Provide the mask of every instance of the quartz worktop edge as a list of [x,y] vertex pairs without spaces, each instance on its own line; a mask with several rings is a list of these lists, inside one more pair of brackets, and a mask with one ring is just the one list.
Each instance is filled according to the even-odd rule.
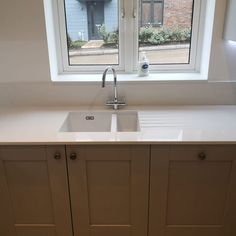
[[175,145],[184,144],[188,145],[192,144],[196,145],[209,144],[215,145],[226,144],[232,145],[236,144],[236,106],[181,106],[171,107],[164,106],[160,107],[128,107],[127,110],[137,110],[139,114],[139,119],[141,128],[139,132],[125,132],[121,133],[117,132],[105,133],[68,133],[58,132],[69,111],[90,111],[105,110],[100,107],[66,107],[14,108],[2,108],[0,111],[0,145],[71,145],[82,144],[86,145],[93,144],[118,144],[116,145],[128,144],[132,145],[137,144],[143,145],[152,144],[171,144]]

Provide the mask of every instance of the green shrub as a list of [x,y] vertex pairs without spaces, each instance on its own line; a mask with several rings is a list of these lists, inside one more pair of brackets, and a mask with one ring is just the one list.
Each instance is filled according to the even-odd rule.
[[110,37],[110,33],[106,31],[106,28],[104,24],[102,26],[98,28],[98,32],[101,38],[103,39],[104,43],[108,43]]
[[160,45],[165,43],[165,38],[159,33],[155,33],[157,34],[153,34],[152,37],[147,41],[151,44],[156,45]]
[[71,51],[71,49],[76,49],[80,48],[88,42],[79,40],[75,41],[72,41],[71,37],[67,34],[67,43],[68,47]]
[[67,42],[68,48],[71,48],[72,42],[71,38],[67,33]]
[[159,33],[163,38],[165,43],[171,42],[172,40],[172,31],[170,29],[166,28],[162,28],[159,32]]
[[184,35],[182,30],[178,28],[177,28],[173,30],[172,33],[172,38],[171,36],[172,41],[177,42],[185,41],[184,40]]
[[182,42],[186,42],[190,41],[191,37],[191,33],[190,29],[174,28],[173,29],[167,28],[160,28],[156,29],[152,27],[148,27],[150,28],[141,28],[139,35],[139,42],[142,44],[158,45],[170,43]]
[[118,29],[112,32],[107,32],[105,25],[103,24],[99,29],[98,27],[98,31],[100,36],[103,40],[105,44],[118,44],[119,40],[119,33]]
[[190,41],[191,39],[191,30],[190,29],[186,29],[183,31],[184,37],[186,40],[186,41]]
[[110,38],[109,39],[111,43],[118,44],[119,40],[119,33],[118,28],[117,30],[113,32],[110,34]]
[[88,42],[86,41],[76,40],[78,41],[72,41],[70,46],[69,49],[79,49],[80,48]]
[[154,31],[152,27],[148,28],[144,27],[146,28],[141,28],[139,35],[139,41],[143,43],[145,43],[149,42],[152,37],[153,37],[154,33]]

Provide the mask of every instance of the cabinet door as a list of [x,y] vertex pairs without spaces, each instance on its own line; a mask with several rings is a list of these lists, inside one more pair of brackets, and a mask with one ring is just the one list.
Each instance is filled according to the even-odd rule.
[[154,146],[151,152],[151,174],[150,197],[150,236],[231,236],[236,235],[236,149],[232,146],[184,146],[165,148]]
[[65,150],[63,146],[46,147],[40,146],[17,146],[12,147],[0,147],[0,236],[72,236],[70,213],[69,199],[66,168]]
[[71,199],[73,220],[74,232],[74,236],[147,236],[148,204],[148,192],[149,170],[149,146],[102,146],[70,146],[67,150],[69,176]]

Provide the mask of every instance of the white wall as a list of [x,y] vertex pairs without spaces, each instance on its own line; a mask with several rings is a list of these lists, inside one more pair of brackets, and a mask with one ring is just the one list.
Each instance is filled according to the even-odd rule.
[[215,24],[213,35],[213,44],[212,48],[210,65],[209,78],[210,81],[236,81],[236,43],[233,44],[222,40],[223,36],[224,26],[224,16],[226,9],[226,5],[227,1],[225,0],[218,0],[217,3],[216,7]]
[[[50,79],[49,64],[45,28],[43,6],[43,0],[23,0],[17,1],[1,0],[0,15],[0,105],[5,106],[46,105],[103,105],[112,88],[101,89],[101,83],[84,85],[86,84],[53,84]],[[195,82],[151,83],[141,83],[137,84],[129,83],[120,84],[120,93],[125,99],[129,105],[148,105],[211,104],[236,104],[236,46],[223,42],[222,37],[226,0],[217,0],[217,4],[215,21],[213,42],[209,75],[209,82]]]

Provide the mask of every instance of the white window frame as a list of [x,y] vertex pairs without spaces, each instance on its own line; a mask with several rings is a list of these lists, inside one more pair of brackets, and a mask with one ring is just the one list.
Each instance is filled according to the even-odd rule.
[[[138,17],[140,17],[138,14],[138,0],[119,0],[119,65],[114,67],[119,73],[132,74],[136,73],[137,69],[138,55]],[[108,65],[88,65],[70,66],[68,60],[65,14],[64,4],[64,0],[50,0],[50,6],[48,0],[44,0],[45,3],[45,11],[52,11],[54,33],[53,37],[50,37],[51,34],[47,28],[48,38],[54,38],[54,45],[51,44],[56,50],[56,57],[58,74],[76,74],[97,74],[104,70]],[[191,51],[189,64],[154,65],[150,65],[150,74],[161,73],[171,73],[175,72],[182,73],[191,73],[200,72],[200,62],[202,54],[202,44],[204,28],[204,9],[207,1],[199,0],[194,0],[194,9],[192,31]],[[51,9],[46,9],[49,5]],[[48,42],[49,46],[50,47],[50,42]]]
[[[199,62],[201,57],[201,52],[202,44],[201,44],[203,36],[203,32],[202,28],[204,27],[204,22],[201,17],[204,7],[203,5],[205,5],[202,0],[194,0],[194,9],[192,22],[192,29],[191,46],[190,50],[191,50],[189,61],[191,62],[188,64],[176,64],[150,65],[150,70],[152,73],[165,72],[199,72],[200,70],[200,66]],[[138,62],[138,36],[138,35],[139,31],[135,32],[134,38],[137,38],[134,42],[135,42],[134,47],[134,57],[136,62]],[[135,1],[136,5],[135,6],[137,16],[138,14],[138,3],[139,2]],[[134,72],[137,67],[137,63],[134,63],[133,71],[134,69]],[[136,21],[135,24],[134,28],[138,28],[138,21]]]

